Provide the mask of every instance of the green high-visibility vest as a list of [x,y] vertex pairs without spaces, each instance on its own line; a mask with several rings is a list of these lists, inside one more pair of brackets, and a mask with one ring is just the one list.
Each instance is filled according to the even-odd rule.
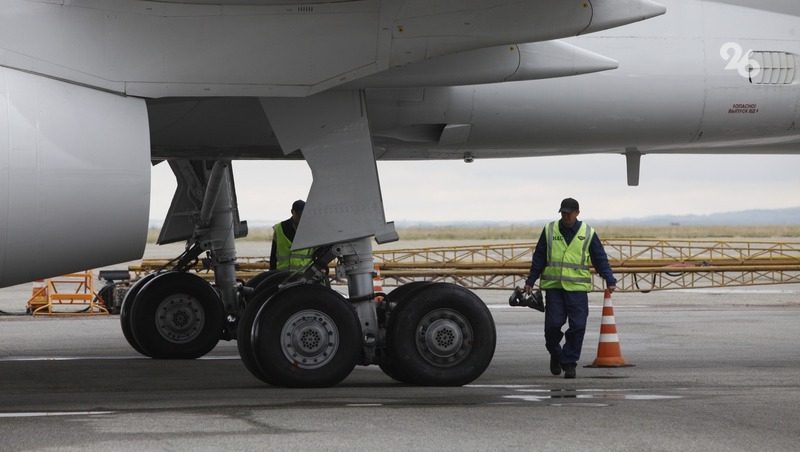
[[291,251],[292,241],[288,239],[283,230],[281,222],[273,226],[274,236],[276,240],[276,269],[293,271],[302,270],[312,262],[311,257],[313,250],[312,248]]
[[547,242],[547,263],[542,273],[540,285],[542,289],[562,289],[568,291],[579,291],[588,292],[592,290],[592,278],[590,270],[591,260],[589,254],[589,247],[595,232],[586,223],[582,223],[581,227],[568,246],[558,227],[558,221],[553,221],[546,226],[545,234]]

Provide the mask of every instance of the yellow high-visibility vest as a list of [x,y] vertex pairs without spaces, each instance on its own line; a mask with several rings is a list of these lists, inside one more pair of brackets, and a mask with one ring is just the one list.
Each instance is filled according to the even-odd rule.
[[589,292],[592,288],[592,278],[590,270],[591,261],[589,253],[589,247],[595,233],[586,223],[582,223],[581,227],[568,246],[558,227],[558,220],[547,224],[545,232],[547,243],[547,263],[542,273],[540,285],[542,289],[562,289],[568,291],[578,291]]
[[290,241],[284,232],[281,223],[279,223],[273,226],[274,236],[276,240],[276,269],[293,271],[302,270],[312,262],[311,257],[313,252],[313,248],[292,251],[292,241]]

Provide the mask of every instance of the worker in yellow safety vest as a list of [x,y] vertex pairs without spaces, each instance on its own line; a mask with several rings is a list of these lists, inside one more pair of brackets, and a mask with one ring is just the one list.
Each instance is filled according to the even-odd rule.
[[[526,282],[525,291],[530,294],[537,279],[541,279],[540,286],[546,292],[545,327],[546,348],[550,354],[550,370],[553,375],[560,375],[563,369],[565,378],[575,378],[577,363],[580,357],[588,314],[588,294],[592,289],[592,277],[589,266],[594,266],[599,275],[606,281],[607,288],[612,291],[616,288],[616,281],[603,246],[594,229],[577,219],[580,212],[578,200],[567,198],[562,201],[560,208],[561,220],[551,222],[543,229],[532,258],[531,270]],[[568,319],[570,325],[564,334],[562,329]],[[565,337],[565,344],[561,346],[561,339]]]
[[297,200],[292,204],[291,211],[291,218],[274,225],[273,228],[273,236],[270,254],[270,270],[284,270],[295,271],[303,269],[311,263],[311,256],[314,249],[292,250],[292,245],[305,205],[304,200]]

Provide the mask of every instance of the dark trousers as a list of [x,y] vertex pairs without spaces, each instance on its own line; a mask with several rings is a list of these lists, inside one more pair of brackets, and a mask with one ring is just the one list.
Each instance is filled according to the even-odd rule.
[[[576,366],[580,356],[589,312],[588,303],[588,294],[584,292],[570,292],[560,289],[551,289],[546,291],[545,332],[546,347],[549,352],[558,356],[563,367]],[[562,328],[568,319],[569,326],[565,334],[561,332]],[[565,344],[561,346],[561,339],[565,337]]]

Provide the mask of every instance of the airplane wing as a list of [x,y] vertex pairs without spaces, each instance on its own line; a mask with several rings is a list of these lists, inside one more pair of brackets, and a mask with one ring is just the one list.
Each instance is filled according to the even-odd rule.
[[109,91],[147,98],[185,96],[307,96],[394,67],[443,55],[492,46],[542,41],[593,32],[663,14],[666,9],[650,0],[462,0],[458,1],[426,0],[284,1],[257,0],[243,1],[145,1],[133,0],[49,2],[6,0],[0,8],[0,65]]

